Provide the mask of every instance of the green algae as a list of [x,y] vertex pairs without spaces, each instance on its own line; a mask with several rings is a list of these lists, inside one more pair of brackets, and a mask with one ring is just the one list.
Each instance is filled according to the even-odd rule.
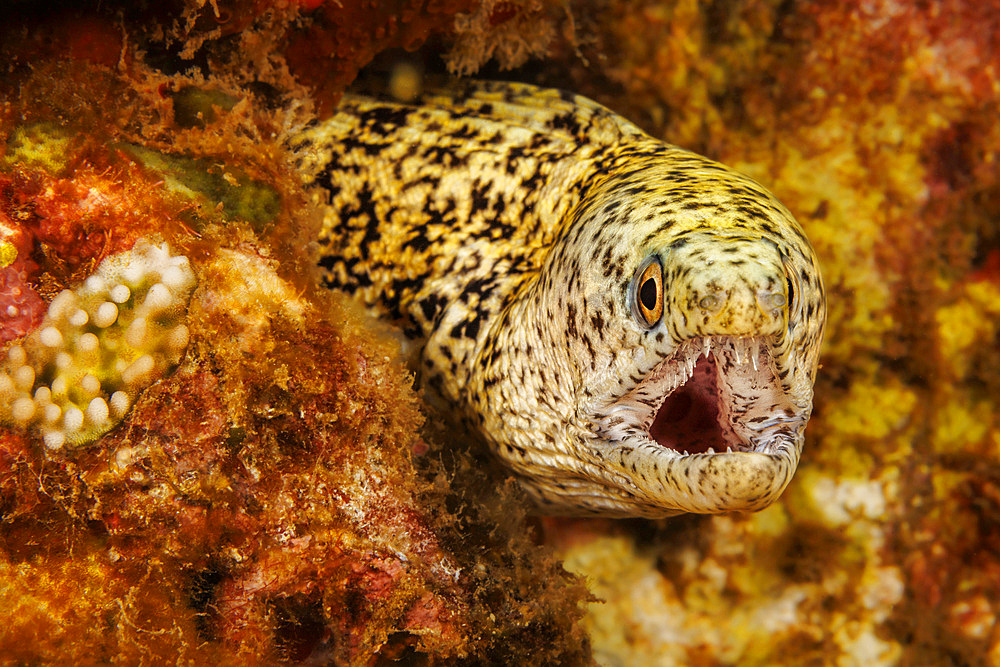
[[162,178],[167,191],[189,200],[197,206],[197,223],[221,219],[225,221],[241,220],[249,224],[255,232],[263,232],[276,220],[281,210],[281,197],[275,189],[265,183],[252,179],[241,169],[221,166],[213,159],[171,155],[132,144],[123,144],[119,147]]

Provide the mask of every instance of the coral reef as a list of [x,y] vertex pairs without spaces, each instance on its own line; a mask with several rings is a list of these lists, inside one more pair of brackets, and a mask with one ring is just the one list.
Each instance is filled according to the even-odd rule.
[[98,152],[75,140],[67,129],[46,121],[15,126],[10,130],[0,173],[0,285],[0,344],[24,335],[39,324],[47,308],[45,300],[72,284],[81,282],[107,256],[128,250],[140,237],[185,229],[179,209],[164,202],[157,184],[132,163],[111,163],[112,157],[106,150]]
[[494,57],[500,69],[512,69],[525,64],[530,58],[544,56],[554,39],[558,23],[554,15],[558,8],[555,3],[544,3],[540,0],[524,0],[517,2],[506,0],[484,0],[472,11],[458,15],[455,20],[452,45],[446,57],[449,70],[458,75],[473,74]]
[[[0,85],[0,271],[2,382],[0,441],[0,662],[247,664],[295,663],[378,664],[391,661],[517,664],[533,656],[550,663],[584,664],[590,647],[579,625],[587,590],[535,539],[520,496],[488,477],[446,430],[424,433],[421,406],[392,334],[376,333],[355,307],[317,288],[311,242],[318,219],[281,140],[308,119],[306,89],[288,79],[272,78],[277,91],[251,92],[244,76],[219,64],[222,74],[166,74],[132,57],[129,40],[157,41],[123,12],[119,59],[75,48],[62,55],[38,38],[0,39],[11,65]],[[206,32],[194,22],[186,46],[215,53],[224,38],[215,26]],[[65,35],[66,17],[33,17],[41,34]],[[242,37],[278,42],[255,24]],[[101,35],[110,27],[99,17],[83,26]],[[285,94],[304,102],[273,106]]]
[[6,363],[0,364],[0,421],[21,426],[38,425],[46,447],[53,449],[90,442],[114,427],[123,417],[140,392],[176,364],[190,339],[183,315],[196,279],[185,256],[171,256],[167,244],[140,243],[128,251],[108,257],[78,290],[63,290],[49,303],[47,314],[37,328],[21,342],[8,347]]
[[997,338],[999,139],[993,119],[1000,103],[997,3],[790,2],[748,1],[609,3],[589,48],[606,54],[602,72],[617,88],[593,88],[595,79],[579,75],[574,87],[590,92],[666,139],[703,152],[768,184],[801,221],[819,253],[829,293],[830,319],[813,415],[800,468],[782,503],[754,516],[681,519],[654,524],[551,523],[547,532],[571,570],[585,575],[604,605],[593,605],[586,621],[598,659],[609,664],[994,664],[1000,659],[997,482],[1000,465],[1000,342]]
[[[24,413],[52,372],[27,363],[31,346],[78,336],[68,311],[57,325],[43,322],[62,290],[79,290],[108,258],[128,253],[140,238],[160,238],[199,275],[187,312],[188,345],[175,370],[134,394],[122,422],[84,447],[47,448],[39,426],[0,425],[0,654],[12,662],[321,662],[370,665],[381,661],[578,664],[593,658],[603,664],[994,664],[1000,661],[1000,340],[1000,165],[998,9],[996,2],[669,1],[504,2],[366,3],[177,0],[154,13],[143,5],[106,3],[89,15],[5,7],[31,29],[3,28],[0,47],[9,65],[0,86],[0,346]],[[316,221],[280,140],[332,103],[361,67],[387,46],[415,47],[431,37],[455,71],[473,71],[491,56],[505,67],[549,51],[537,77],[594,96],[663,138],[737,167],[768,184],[803,222],[823,263],[832,308],[816,403],[800,470],[781,503],[753,516],[678,517],[661,522],[543,521],[543,537],[599,598],[579,624],[587,593],[536,540],[518,497],[458,435],[424,415],[392,338],[345,303],[315,290],[309,246]]]
[[[0,655],[126,660],[141,653],[166,659],[177,651],[196,660],[270,662],[303,659],[353,665],[422,653],[445,657],[517,656],[522,647],[551,651],[556,661],[584,655],[586,640],[572,631],[584,591],[524,537],[509,543],[485,536],[480,547],[457,537],[438,498],[443,491],[416,475],[412,451],[426,449],[417,430],[422,418],[390,342],[372,341],[344,306],[304,298],[245,237],[242,248],[219,248],[198,262],[199,286],[188,308],[191,345],[178,370],[141,393],[124,425],[53,469],[45,465],[48,454],[15,433],[0,439],[0,497],[4,511],[5,578],[0,601],[14,612],[0,633]],[[19,638],[33,625],[60,625],[54,639],[26,649]],[[524,562],[484,564],[477,554],[483,549],[525,551]],[[110,635],[92,630],[93,618],[106,618],[118,631]],[[52,593],[42,596],[32,588],[42,580]],[[552,636],[573,638],[563,644],[545,645]],[[39,530],[60,540],[38,540]]]

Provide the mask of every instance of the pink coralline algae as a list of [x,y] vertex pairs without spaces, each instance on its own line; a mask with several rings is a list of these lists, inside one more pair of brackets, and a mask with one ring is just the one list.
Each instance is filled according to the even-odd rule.
[[0,209],[0,345],[25,334],[40,322],[46,310],[46,304],[28,282],[38,270],[37,264],[30,259],[31,237],[24,229],[17,225]]
[[40,322],[47,305],[28,284],[28,272],[25,266],[26,262],[19,262],[0,269],[0,343],[4,343],[24,335]]

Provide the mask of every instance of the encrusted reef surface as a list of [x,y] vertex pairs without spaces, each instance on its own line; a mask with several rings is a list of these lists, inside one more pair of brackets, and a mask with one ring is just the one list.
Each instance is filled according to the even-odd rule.
[[642,2],[609,4],[598,49],[609,55],[601,68],[615,92],[588,90],[663,137],[741,169],[769,186],[800,219],[819,254],[829,294],[830,320],[803,461],[782,501],[757,515],[670,519],[659,523],[551,522],[549,533],[570,570],[582,573],[604,605],[594,604],[586,621],[598,660],[609,665],[695,664],[982,665],[1000,663],[1000,221],[997,115],[1000,95],[1000,3],[942,2]]
[[[1000,2],[779,0],[523,2],[176,1],[154,10],[127,2],[92,13],[36,11],[23,1],[6,8],[0,105],[0,663],[140,663],[478,664],[739,665],[983,665],[1000,663],[1000,153]],[[310,244],[317,220],[281,140],[331,104],[359,69],[386,47],[415,48],[430,38],[420,58],[445,57],[452,71],[473,72],[492,56],[503,67],[545,54],[525,77],[589,94],[667,140],[744,170],[771,188],[803,223],[822,261],[831,315],[812,419],[798,474],[780,502],[757,514],[642,521],[568,520],[525,518],[520,497],[470,444],[426,415],[389,333],[314,285]]]
[[[167,73],[169,64],[189,62],[169,46],[187,47],[185,29],[221,53],[226,36],[197,26],[214,7],[193,3],[178,8],[191,22],[165,25],[159,39],[132,14],[35,16],[26,5],[13,6],[30,30],[5,29],[0,124],[0,664],[431,664],[586,663],[589,643],[579,624],[588,590],[534,539],[519,493],[488,479],[468,447],[440,428],[432,440],[423,433],[424,416],[393,336],[317,284],[312,242],[319,219],[281,141],[310,118],[311,95],[326,86],[261,67],[271,83],[250,86],[246,71]],[[260,3],[266,27],[290,26],[297,4],[270,12]],[[242,55],[267,59],[278,38],[256,25],[262,48]],[[357,68],[371,55],[361,54],[344,66]],[[151,50],[140,58],[131,39]],[[64,40],[58,49],[39,34]],[[433,23],[433,12],[413,20]]]

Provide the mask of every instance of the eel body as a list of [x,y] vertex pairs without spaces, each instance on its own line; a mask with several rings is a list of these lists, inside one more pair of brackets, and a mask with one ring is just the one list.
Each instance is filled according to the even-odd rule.
[[717,163],[655,139],[598,104],[576,95],[518,84],[476,83],[445,93],[427,94],[417,107],[347,95],[334,116],[305,130],[294,142],[302,167],[326,209],[320,261],[326,285],[348,291],[402,326],[419,345],[419,374],[424,386],[456,405],[546,513],[634,516],[761,509],[777,498],[795,473],[812,404],[813,385],[825,320],[824,290],[814,252],[794,217],[762,185]]

